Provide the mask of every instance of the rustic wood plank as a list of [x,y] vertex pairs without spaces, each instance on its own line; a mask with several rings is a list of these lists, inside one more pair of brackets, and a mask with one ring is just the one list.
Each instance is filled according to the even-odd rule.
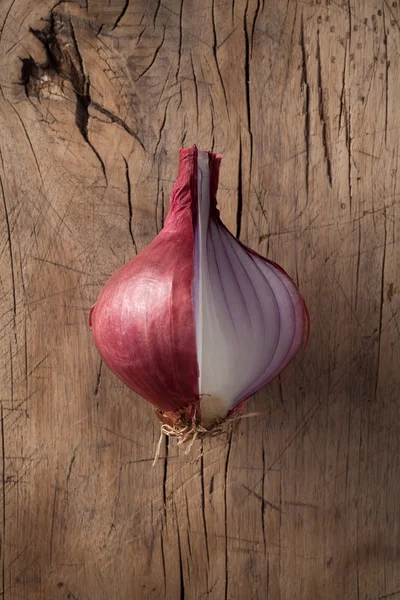
[[[89,0],[65,1],[3,0],[0,5],[0,141],[1,439],[1,592],[4,599],[157,599],[378,599],[400,597],[399,322],[399,229],[398,172],[400,5],[390,0],[318,0],[199,2],[192,0]],[[151,468],[159,433],[151,408],[117,381],[100,361],[87,325],[88,311],[111,272],[152,241],[163,225],[177,168],[179,147],[193,144],[224,153],[218,202],[225,222],[246,244],[281,264],[297,280],[311,310],[312,334],[307,352],[297,358],[287,374],[257,394],[247,407],[261,415],[241,422],[230,435],[195,445],[188,459],[173,441],[164,441],[160,460]]]

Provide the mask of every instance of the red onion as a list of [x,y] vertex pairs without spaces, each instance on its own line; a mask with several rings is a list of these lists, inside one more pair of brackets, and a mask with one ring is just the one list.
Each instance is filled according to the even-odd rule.
[[304,302],[294,283],[282,268],[259,255],[234,238],[220,220],[216,199],[221,156],[193,148],[180,150],[179,175],[172,192],[170,210],[163,229],[150,245],[117,271],[105,285],[90,313],[90,324],[99,353],[110,370],[129,387],[154,405],[170,422],[191,423],[205,431],[220,423],[259,389],[281,372],[297,352],[308,330],[308,313]]

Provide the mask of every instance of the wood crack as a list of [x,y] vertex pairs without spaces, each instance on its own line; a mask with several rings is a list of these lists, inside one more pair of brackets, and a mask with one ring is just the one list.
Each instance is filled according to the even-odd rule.
[[211,115],[211,134],[212,138],[211,143],[211,151],[214,152],[215,142],[215,115],[214,102],[211,93],[209,93],[210,99],[210,103],[211,111],[210,109]]
[[263,471],[261,486],[262,484],[262,492],[261,515],[262,529],[263,537],[264,551],[266,554],[266,546],[265,523],[265,503],[266,501],[264,496],[265,490],[265,474],[266,470],[265,459],[265,455],[264,444],[262,447],[262,473]]
[[301,84],[305,90],[305,107],[304,136],[306,148],[305,178],[306,192],[307,203],[308,203],[309,191],[309,181],[310,159],[310,88],[308,80],[307,61],[307,57],[305,44],[304,27],[304,18],[302,13],[301,21],[300,42],[302,57],[302,73]]
[[351,4],[351,0],[348,0],[348,12],[349,30],[349,42],[351,45],[352,27],[352,21]]
[[4,211],[5,215],[5,219],[7,232],[7,239],[9,251],[10,263],[10,267],[12,290],[13,317],[14,331],[15,336],[16,334],[16,324],[17,308],[16,289],[16,285],[14,265],[13,248],[11,230],[10,222],[4,187],[2,178],[0,175],[0,186],[2,194]]
[[178,56],[178,60],[177,69],[175,74],[175,78],[177,82],[178,78],[180,70],[182,54],[183,29],[183,23],[182,19],[183,15],[183,0],[181,0],[180,4],[179,21],[179,37]]
[[104,360],[100,359],[100,363],[97,375],[96,384],[94,392],[94,398],[96,402],[96,406],[98,409],[99,405],[98,398],[101,380],[102,373],[103,361]]
[[[206,521],[205,506],[205,496],[204,473],[204,461],[203,444],[203,440],[201,443],[200,468],[201,493],[201,499],[202,517],[204,530],[206,550],[207,562],[210,566],[210,558],[208,540],[208,534]],[[207,571],[207,578],[208,576],[208,569]]]
[[190,559],[192,559],[192,551],[190,537],[191,539],[191,529],[190,525],[189,508],[189,504],[186,489],[185,491],[185,495],[186,515],[187,526],[186,531],[187,545]]
[[80,70],[78,74],[78,80],[80,81],[80,85],[75,87],[76,99],[76,124],[83,138],[97,158],[100,164],[106,184],[108,183],[105,165],[101,156],[89,138],[88,128],[89,126],[89,108],[91,103],[90,86],[90,76],[85,74],[83,59],[81,54],[73,25],[71,19],[69,19],[71,35],[76,53]]
[[376,401],[378,392],[379,378],[380,365],[381,355],[381,342],[383,319],[384,292],[385,282],[386,251],[387,249],[387,226],[386,209],[384,209],[384,240],[381,273],[380,298],[379,316],[378,335],[378,346],[377,353],[376,372],[374,394],[374,400]]
[[111,31],[114,31],[118,26],[120,22],[126,13],[129,6],[130,0],[125,0],[125,2],[124,7],[123,7],[121,12],[118,16],[114,24],[111,29]]
[[225,577],[224,596],[224,600],[228,600],[228,560],[228,522],[227,499],[227,481],[228,477],[229,461],[231,452],[232,444],[232,432],[230,432],[228,440],[228,446],[226,458],[225,462],[224,477],[224,510],[225,520],[224,524],[225,542]]
[[56,506],[56,502],[58,490],[56,486],[54,490],[51,521],[50,538],[49,560],[49,565],[52,565],[53,561],[53,548],[54,528],[55,522]]
[[[181,542],[180,534],[180,530],[178,520],[177,521],[177,534],[178,548],[179,566],[179,570],[180,592],[180,600],[185,600],[185,586],[183,572],[183,562]],[[177,513],[176,506],[175,504],[175,513]]]
[[383,595],[379,596],[377,600],[385,600],[391,598],[400,594],[400,589],[397,589],[399,590]]
[[230,122],[229,108],[226,90],[225,86],[220,69],[217,56],[217,50],[218,48],[217,43],[217,39],[215,19],[215,14],[214,10],[215,0],[212,0],[212,9],[211,13],[213,34],[213,43],[212,47],[213,55],[218,75],[222,89],[224,97],[227,114],[229,122]]
[[251,116],[251,106],[250,83],[250,44],[249,37],[247,29],[247,14],[248,10],[249,0],[247,1],[244,13],[243,24],[245,43],[244,67],[245,81],[246,112],[247,116],[247,123],[250,141],[249,164],[249,176],[251,177],[252,166],[253,144],[253,140]]
[[317,38],[317,76],[319,100],[318,106],[319,108],[319,116],[322,127],[322,140],[324,151],[324,156],[326,165],[327,175],[330,187],[332,187],[332,170],[329,146],[328,144],[327,121],[325,112],[323,87],[322,78],[321,53],[320,48],[320,39],[318,33]]
[[272,510],[274,510],[280,513],[282,512],[280,508],[272,503],[266,500],[263,496],[264,496],[264,492],[262,492],[262,495],[259,494],[255,492],[255,491],[243,484],[242,483],[242,487],[246,489],[249,493],[249,495],[252,495],[262,502],[263,511],[266,505],[267,506]]
[[351,125],[351,109],[350,94],[349,96],[348,103],[345,102],[345,137],[346,145],[348,152],[348,179],[349,201],[349,207],[350,215],[352,212],[352,202],[353,198],[352,191],[352,148]]
[[66,480],[66,486],[68,489],[68,485],[72,470],[76,458],[77,446],[74,450],[69,466],[67,475]]
[[136,255],[138,254],[137,246],[135,240],[133,233],[132,225],[133,215],[132,205],[131,190],[131,186],[129,170],[129,166],[127,161],[124,156],[123,158],[125,165],[125,171],[127,187],[128,210],[129,212],[128,226],[129,232],[135,251]]
[[343,67],[342,78],[342,85],[340,97],[340,105],[338,125],[338,134],[340,133],[342,121],[343,111],[344,113],[345,101],[346,79],[347,56],[347,42],[345,46],[345,51]]
[[139,81],[139,79],[145,75],[152,67],[153,66],[162,47],[164,43],[166,34],[166,30],[167,22],[164,26],[164,29],[162,39],[160,43],[156,48],[153,56],[149,64],[144,70],[135,80],[135,82]]
[[166,520],[167,514],[167,475],[168,465],[169,443],[169,437],[165,435],[165,458],[163,471],[162,492],[163,501],[164,515],[165,520]]
[[99,112],[109,118],[111,122],[116,124],[123,128],[123,129],[139,143],[143,150],[145,150],[143,143],[136,133],[123,119],[108,109],[101,105],[95,101],[91,101],[91,106]]
[[153,30],[155,29],[157,16],[161,5],[161,0],[158,0],[158,3],[156,9],[154,13],[153,20]]
[[382,9],[383,17],[384,40],[386,65],[385,72],[385,147],[387,147],[388,120],[388,103],[389,91],[388,87],[389,77],[389,70],[390,62],[388,59],[388,45],[386,25],[385,16],[385,10],[384,5]]
[[[256,23],[260,8],[260,0],[257,0],[257,5],[256,9],[254,13],[252,25],[251,34],[251,53],[253,53],[254,40],[254,36]],[[247,11],[247,6],[246,9]]]
[[167,102],[165,108],[163,120],[160,129],[158,138],[155,149],[153,155],[156,156],[162,136],[163,131],[165,127],[167,117],[167,113],[170,101],[171,101],[171,97],[170,97]]
[[79,600],[79,598],[72,593],[70,589],[66,587],[65,589],[67,593],[67,598],[73,600]]
[[193,78],[195,89],[195,94],[196,114],[196,123],[198,127],[199,111],[199,106],[198,89],[197,80],[194,66],[192,52],[190,55]]
[[362,229],[361,226],[361,222],[359,219],[358,226],[358,246],[357,255],[356,276],[356,280],[355,301],[355,311],[357,311],[358,302],[359,284],[360,267],[361,257],[361,233]]
[[3,32],[6,25],[6,23],[13,7],[16,1],[17,0],[12,0],[12,1],[6,13],[4,18],[3,23],[0,29],[0,43],[1,41]]
[[157,163],[157,175],[158,175],[156,179],[157,181],[157,190],[155,204],[155,212],[154,210],[155,219],[156,233],[158,234],[160,230],[159,231],[158,224],[158,206],[159,202],[160,184],[160,170],[159,163]]
[[242,141],[240,137],[239,148],[238,171],[238,201],[236,215],[236,238],[238,239],[240,238],[242,221],[243,197],[243,186],[242,163]]
[[165,559],[164,538],[164,528],[162,528],[160,539],[161,556],[162,562],[163,571],[164,589],[164,597],[166,597],[167,576]]

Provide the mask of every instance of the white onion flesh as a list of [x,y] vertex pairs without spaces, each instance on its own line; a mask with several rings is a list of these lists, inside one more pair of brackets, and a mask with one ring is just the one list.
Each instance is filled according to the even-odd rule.
[[195,229],[195,274],[193,288],[199,384],[201,421],[205,426],[225,417],[238,404],[278,374],[294,356],[302,341],[305,328],[304,304],[298,290],[289,277],[273,264],[245,249],[210,212],[210,180],[208,152],[198,151],[198,217]]

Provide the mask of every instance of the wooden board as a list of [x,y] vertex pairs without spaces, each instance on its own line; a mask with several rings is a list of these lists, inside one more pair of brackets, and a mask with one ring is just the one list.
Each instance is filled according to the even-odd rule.
[[[400,598],[400,460],[399,345],[400,310],[399,254],[400,3],[389,0],[232,0],[228,2],[184,0],[59,0],[0,0],[0,222],[1,416],[0,590],[3,599],[142,600],[158,599],[287,600]],[[100,362],[88,325],[88,311],[111,272],[152,241],[162,227],[177,169],[179,147],[193,145],[224,153],[219,199],[223,220],[246,244],[281,264],[297,281],[311,310],[312,334],[306,354],[297,358],[289,374],[258,393],[247,406],[261,416],[242,421],[230,436],[198,444],[189,460],[172,441],[163,444],[160,460],[151,468],[159,432],[151,407],[124,387]]]

